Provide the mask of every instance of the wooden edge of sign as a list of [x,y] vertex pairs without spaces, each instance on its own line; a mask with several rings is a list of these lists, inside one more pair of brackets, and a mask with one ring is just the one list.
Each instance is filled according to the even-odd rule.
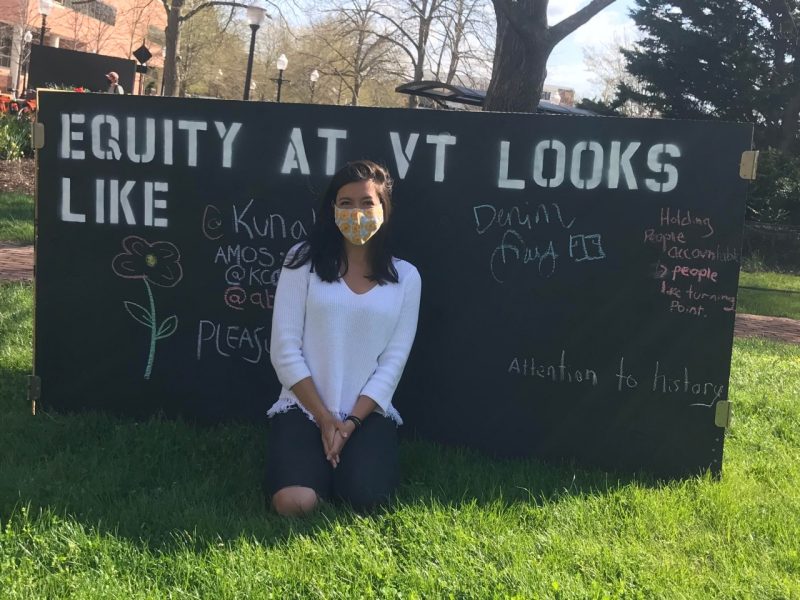
[[32,143],[34,148],[38,150],[43,148],[45,144],[45,133],[44,124],[35,121],[32,125]]
[[731,402],[727,401],[720,401],[716,404],[715,415],[715,425],[719,427],[727,429],[730,425],[731,419]]
[[37,402],[40,398],[41,394],[41,378],[35,375],[28,375],[28,398],[31,404],[32,415],[36,415]]
[[742,179],[749,180],[755,180],[757,172],[758,159],[760,151],[754,150],[743,152],[741,156],[739,174]]

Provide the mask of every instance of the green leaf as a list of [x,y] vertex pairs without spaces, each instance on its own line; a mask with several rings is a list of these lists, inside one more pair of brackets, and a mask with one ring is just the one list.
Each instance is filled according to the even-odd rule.
[[156,339],[162,339],[171,336],[177,329],[178,323],[178,319],[176,315],[172,315],[163,321],[159,327]]
[[124,301],[124,305],[126,310],[133,319],[142,324],[148,327],[152,327],[153,323],[152,317],[149,311],[139,304],[129,301]]

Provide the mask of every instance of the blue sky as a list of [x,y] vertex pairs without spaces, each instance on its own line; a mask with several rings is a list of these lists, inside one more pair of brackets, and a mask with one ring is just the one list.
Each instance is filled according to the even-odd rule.
[[[546,83],[575,89],[577,94],[582,97],[592,97],[597,87],[591,83],[592,75],[584,69],[583,49],[587,47],[597,47],[607,43],[613,43],[615,34],[620,39],[626,32],[629,39],[633,37],[635,26],[628,16],[628,12],[634,4],[634,0],[617,0],[582,27],[569,36],[556,47],[550,57],[548,64],[548,75]],[[549,23],[553,25],[587,4],[588,0],[553,0],[549,3],[548,14]]]

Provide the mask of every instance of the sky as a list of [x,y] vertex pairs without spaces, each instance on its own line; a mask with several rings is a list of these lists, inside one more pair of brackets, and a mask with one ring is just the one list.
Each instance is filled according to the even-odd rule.
[[[620,40],[627,31],[627,38],[631,38],[636,30],[635,25],[628,15],[629,10],[634,4],[634,0],[618,0],[603,10],[588,22],[562,41],[553,51],[548,62],[548,72],[546,83],[575,89],[577,96],[591,98],[597,93],[599,86],[591,82],[592,74],[584,69],[583,48],[599,47],[606,43],[614,43],[615,34]],[[551,25],[556,23],[588,4],[588,0],[553,0],[549,3],[548,20]]]

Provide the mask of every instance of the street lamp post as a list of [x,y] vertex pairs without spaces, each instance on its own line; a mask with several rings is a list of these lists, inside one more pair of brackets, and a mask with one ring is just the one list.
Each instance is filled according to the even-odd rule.
[[52,0],[39,0],[39,13],[42,17],[42,22],[39,43],[39,45],[44,45],[44,41],[46,28],[46,18],[50,13],[52,9]]
[[288,64],[288,60],[285,54],[281,54],[277,60],[276,66],[278,67],[279,75],[276,81],[277,83],[277,102],[280,103],[281,93],[281,89],[283,82],[283,71],[287,68]]
[[266,10],[257,6],[251,6],[247,8],[247,15],[251,30],[251,37],[243,98],[245,101],[249,100],[251,84],[253,61],[254,57],[256,34],[264,20],[266,14]]
[[27,62],[30,51],[29,46],[33,39],[33,35],[30,30],[26,30],[23,36],[18,63],[18,70],[15,90],[19,90],[21,84],[23,83],[21,93],[24,94],[25,90],[25,83],[23,81],[23,65],[25,65],[25,77],[27,80]]
[[314,69],[310,75],[310,84],[311,88],[310,103],[314,103],[314,96],[315,88],[316,84],[319,79],[320,75],[318,70]]
[[161,71],[162,75],[159,95],[164,96],[165,67],[166,47],[162,46],[159,52],[161,59]]

